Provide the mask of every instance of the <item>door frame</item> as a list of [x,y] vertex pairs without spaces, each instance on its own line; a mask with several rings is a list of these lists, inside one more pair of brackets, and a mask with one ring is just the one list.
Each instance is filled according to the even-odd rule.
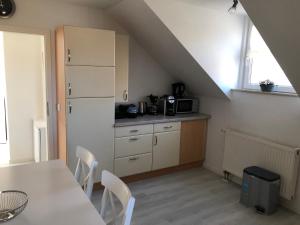
[[9,32],[22,33],[27,34],[40,35],[44,37],[45,67],[46,94],[46,98],[47,106],[46,104],[47,118],[47,124],[48,146],[48,160],[55,159],[57,154],[55,150],[55,143],[56,125],[55,102],[56,102],[55,98],[56,96],[52,93],[55,93],[55,81],[54,76],[52,72],[51,43],[51,30],[44,29],[40,28],[20,27],[16,26],[12,26],[0,25],[0,31],[5,32]]

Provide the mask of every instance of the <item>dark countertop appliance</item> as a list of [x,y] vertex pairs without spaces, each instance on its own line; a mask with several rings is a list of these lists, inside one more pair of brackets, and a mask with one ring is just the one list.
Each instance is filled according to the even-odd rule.
[[133,104],[123,104],[116,107],[116,112],[115,117],[116,119],[129,118],[136,118],[138,115],[138,111],[137,107]]
[[161,96],[159,103],[159,112],[166,116],[174,116],[175,114],[175,105],[176,101],[174,96],[170,96],[166,95],[162,97]]
[[178,114],[196,113],[200,112],[199,111],[199,99],[197,98],[193,98],[194,97],[190,98],[180,98],[176,99],[176,107],[175,113]]
[[142,101],[140,102],[139,103],[139,115],[143,115],[146,114],[147,108],[147,103]]
[[158,103],[159,97],[157,96],[155,96],[151,94],[151,95],[147,97],[149,98],[151,103],[147,108],[147,113],[151,115],[157,115],[158,113]]
[[186,88],[184,83],[180,82],[178,83],[174,83],[172,86],[173,92],[173,96],[176,98],[182,98],[184,95]]

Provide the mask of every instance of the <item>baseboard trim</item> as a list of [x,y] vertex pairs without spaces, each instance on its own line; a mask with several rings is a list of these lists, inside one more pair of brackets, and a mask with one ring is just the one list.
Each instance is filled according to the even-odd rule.
[[221,172],[217,167],[215,167],[210,165],[206,163],[204,163],[203,166],[204,168],[218,175],[223,176],[222,170]]
[[[203,166],[203,161],[197,161],[199,162],[195,162],[187,164],[177,166],[148,172],[143,173],[129,176],[120,178],[126,183],[130,183],[142,180],[148,179],[165,175],[177,172],[191,169],[195,168],[199,168]],[[101,182],[94,184],[94,191],[103,189],[103,187],[101,184]]]

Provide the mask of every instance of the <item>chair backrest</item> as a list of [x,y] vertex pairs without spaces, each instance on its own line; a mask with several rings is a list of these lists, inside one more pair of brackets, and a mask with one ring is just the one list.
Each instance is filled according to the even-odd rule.
[[[93,189],[95,172],[98,165],[98,163],[95,158],[93,154],[88,150],[80,146],[77,146],[76,153],[77,158],[78,156],[78,161],[75,173],[75,177],[78,182],[83,188],[88,197],[91,199],[91,197]],[[85,170],[89,169],[88,170],[88,171]]]
[[[135,203],[135,199],[132,195],[127,185],[117,177],[111,173],[107,171],[103,170],[102,173],[101,183],[105,188],[103,193],[101,205],[101,209],[100,213],[103,218],[105,217],[105,212],[107,205],[107,200],[108,198],[112,209],[112,218],[110,221],[106,221],[107,225],[111,223],[115,225],[118,220],[121,220],[121,225],[130,225],[134,207]],[[122,209],[120,213],[118,215],[117,213],[112,194],[114,194],[118,200],[119,200],[122,205]]]

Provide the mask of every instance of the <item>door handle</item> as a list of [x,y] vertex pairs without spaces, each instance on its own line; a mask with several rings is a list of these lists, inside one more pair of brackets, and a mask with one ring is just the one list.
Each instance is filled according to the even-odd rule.
[[140,130],[130,130],[130,133],[136,133]]
[[67,58],[68,62],[71,62],[71,50],[69,49],[67,49],[67,56],[68,60]]
[[164,129],[169,129],[173,128],[173,126],[165,126]]
[[126,101],[128,100],[128,97],[127,90],[124,90],[123,95],[123,100]]
[[70,97],[72,94],[72,88],[71,83],[68,83],[68,93]]
[[156,146],[158,143],[158,137],[156,136],[154,136],[154,145]]
[[72,114],[72,105],[70,101],[68,105],[69,109],[69,114]]
[[131,161],[135,161],[139,159],[139,157],[132,157],[128,159]]
[[49,102],[47,100],[46,107],[46,113],[49,118],[50,115]]
[[138,141],[140,139],[138,138],[130,138],[129,141]]

